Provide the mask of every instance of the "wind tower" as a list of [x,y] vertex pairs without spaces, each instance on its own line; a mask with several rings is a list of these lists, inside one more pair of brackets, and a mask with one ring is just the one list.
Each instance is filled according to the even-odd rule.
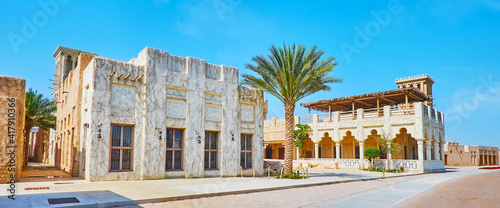
[[424,93],[432,98],[431,100],[427,101],[424,102],[425,105],[433,107],[432,87],[434,83],[434,79],[430,76],[426,74],[422,74],[424,75],[420,75],[403,78],[396,79],[395,83],[398,85],[398,88],[414,88],[418,89]]

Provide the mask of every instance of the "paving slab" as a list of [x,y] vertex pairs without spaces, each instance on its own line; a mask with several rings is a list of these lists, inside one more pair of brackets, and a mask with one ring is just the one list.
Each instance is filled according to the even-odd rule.
[[360,194],[341,200],[329,203],[325,203],[320,207],[350,207],[354,208],[359,207],[371,207],[375,208],[392,207],[404,202],[420,193],[422,193],[435,186],[442,184],[451,180],[456,180],[467,176],[491,172],[491,170],[481,170],[476,167],[466,167],[464,168],[459,168],[453,169],[445,174],[432,174],[427,177],[409,181],[402,183]]
[[[134,181],[114,181],[90,182],[82,180],[43,182],[20,182],[16,184],[16,201],[7,198],[8,191],[0,192],[0,207],[62,207],[66,206],[99,207],[120,206],[144,203],[162,202],[167,201],[233,194],[247,193],[303,187],[363,180],[372,180],[381,178],[383,173],[377,172],[362,171],[355,169],[310,169],[309,178],[298,180],[268,178],[264,177],[257,178],[239,177],[220,178],[174,179]],[[46,199],[55,197],[76,197],[81,203],[57,205],[49,205]],[[415,173],[386,173],[386,177],[396,177],[417,174]],[[8,189],[8,184],[0,184],[0,190]],[[39,190],[35,188],[44,188]]]

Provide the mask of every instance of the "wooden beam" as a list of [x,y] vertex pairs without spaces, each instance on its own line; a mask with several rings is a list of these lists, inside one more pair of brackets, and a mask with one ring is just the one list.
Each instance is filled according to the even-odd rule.
[[407,95],[414,99],[419,101],[423,101],[423,99],[411,93],[410,93]]
[[360,100],[353,100],[353,102],[365,105],[366,106],[371,107],[372,105],[373,104],[369,104]]
[[341,110],[347,110],[351,107],[349,106],[342,105],[338,103],[329,102],[330,104],[330,105],[334,106],[335,105],[339,106],[343,109]]
[[393,100],[391,100],[387,98],[383,97],[379,95],[376,95],[376,97],[381,99],[382,100],[383,100],[392,104],[396,104],[399,103]]

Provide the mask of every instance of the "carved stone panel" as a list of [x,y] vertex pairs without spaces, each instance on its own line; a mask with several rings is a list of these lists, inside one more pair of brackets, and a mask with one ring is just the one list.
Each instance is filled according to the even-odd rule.
[[220,95],[210,94],[206,94],[206,98],[205,96],[206,102],[216,103],[220,103],[218,104],[222,103],[222,96]]
[[205,114],[205,119],[206,121],[221,122],[222,120],[222,110],[221,106],[217,105],[206,104]]
[[167,96],[170,97],[184,98],[185,100],[186,96],[186,92],[185,90],[181,90],[169,88],[167,90]]
[[135,87],[113,84],[112,87],[112,107],[125,108],[134,108],[135,106],[135,97],[136,91]]
[[167,117],[170,118],[185,119],[186,117],[186,102],[184,101],[179,100],[167,99]]
[[253,122],[254,120],[254,106],[252,105],[245,104],[241,104],[241,121],[249,122]]

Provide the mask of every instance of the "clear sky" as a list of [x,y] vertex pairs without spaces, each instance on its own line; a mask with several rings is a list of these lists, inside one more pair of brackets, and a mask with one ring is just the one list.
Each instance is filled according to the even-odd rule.
[[[388,1],[276,1],[220,0],[183,1],[167,0],[123,1],[82,1],[70,0],[10,1],[0,1],[0,75],[26,78],[27,85],[50,97],[54,66],[53,51],[60,45],[96,53],[102,56],[125,61],[137,56],[138,52],[147,46],[164,50],[175,55],[201,58],[210,63],[234,66],[240,69],[240,74],[249,72],[244,67],[256,54],[267,54],[270,44],[299,43],[309,46],[315,44],[329,56],[336,57],[338,64],[332,75],[345,79],[343,83],[333,85],[330,92],[319,92],[300,101],[304,102],[395,89],[394,79],[419,74],[429,74],[435,79],[434,92],[436,109],[446,113],[446,139],[464,144],[500,146],[499,126],[500,114],[500,0],[480,0],[414,1],[408,0]],[[283,104],[266,93],[270,106],[268,117],[284,117]],[[296,115],[307,115],[307,110],[297,106]]]

